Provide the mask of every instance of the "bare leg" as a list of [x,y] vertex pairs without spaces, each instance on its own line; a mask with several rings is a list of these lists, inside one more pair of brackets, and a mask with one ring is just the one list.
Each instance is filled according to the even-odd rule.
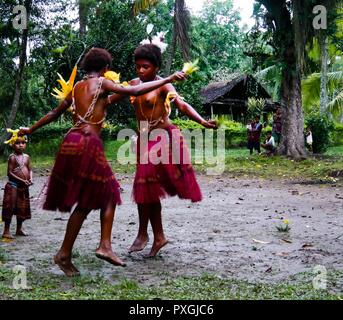
[[96,256],[100,259],[102,259],[114,265],[119,266],[126,266],[126,264],[112,252],[111,238],[113,222],[114,220],[115,206],[111,200],[106,209],[101,211],[100,216],[101,214],[101,238],[99,247],[96,251]]
[[10,223],[12,222],[5,221],[4,230],[2,236],[2,238],[7,239],[13,239],[15,238],[11,235],[10,230]]
[[[11,190],[11,215],[13,215],[16,209],[17,197],[17,189],[16,187],[12,187]],[[5,225],[3,233],[2,238],[7,239],[14,239],[10,232],[10,227],[11,221],[5,221]],[[12,219],[11,217],[10,219]]]
[[140,204],[139,206],[138,204],[139,222],[139,227],[138,234],[134,242],[130,248],[129,247],[129,252],[137,252],[141,251],[145,248],[149,240],[147,228],[148,229],[149,216],[153,209],[151,205],[146,205]]
[[153,211],[150,215],[150,219],[154,235],[154,242],[150,252],[149,257],[155,257],[161,248],[165,246],[168,242],[165,237],[163,229],[161,213],[162,209],[160,201],[159,203],[153,204]]
[[81,209],[82,208],[77,207],[74,211],[70,217],[68,222],[64,240],[60,249],[54,258],[55,262],[68,277],[73,277],[71,276],[79,275],[79,272],[76,267],[72,264],[71,260],[72,254],[72,249],[78,234],[80,230],[85,219],[90,211]]
[[19,218],[17,218],[17,223],[16,236],[27,236],[27,234],[23,232],[22,228],[23,220]]

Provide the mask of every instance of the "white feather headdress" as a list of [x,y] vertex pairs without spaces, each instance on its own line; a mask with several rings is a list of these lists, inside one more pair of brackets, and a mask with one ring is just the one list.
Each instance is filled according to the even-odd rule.
[[166,50],[168,46],[168,44],[164,43],[165,36],[167,32],[164,32],[162,31],[158,33],[154,37],[146,39],[145,39],[139,43],[142,45],[149,44],[153,44],[160,48],[160,49],[163,54]]

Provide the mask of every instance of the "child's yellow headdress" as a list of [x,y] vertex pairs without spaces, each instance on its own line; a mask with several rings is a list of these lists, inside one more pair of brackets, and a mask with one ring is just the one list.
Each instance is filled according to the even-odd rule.
[[27,136],[18,136],[19,130],[19,129],[16,130],[8,129],[7,128],[7,132],[11,133],[12,135],[10,139],[4,142],[4,143],[9,145],[12,146],[15,144],[18,139],[24,139],[27,143]]

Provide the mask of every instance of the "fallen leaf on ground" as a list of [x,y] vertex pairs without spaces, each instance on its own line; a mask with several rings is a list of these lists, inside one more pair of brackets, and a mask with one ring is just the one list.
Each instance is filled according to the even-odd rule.
[[6,243],[10,243],[14,241],[14,239],[3,238],[2,241],[2,242]]
[[255,239],[252,240],[256,243],[263,244],[269,244],[272,242],[267,242]]
[[311,248],[314,246],[311,244],[305,244],[301,247],[304,248]]
[[282,239],[282,241],[287,243],[292,244],[293,242],[289,240],[285,239]]
[[278,256],[285,257],[289,256],[289,253],[285,252],[283,252],[275,254]]

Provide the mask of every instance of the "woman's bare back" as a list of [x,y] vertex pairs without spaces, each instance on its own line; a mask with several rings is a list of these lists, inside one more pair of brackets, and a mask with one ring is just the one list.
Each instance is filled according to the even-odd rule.
[[[75,114],[73,114],[73,120],[75,125],[79,120],[78,116],[84,117],[86,114],[97,92],[99,84],[100,78],[94,78],[84,80],[76,84],[74,88],[75,110]],[[99,97],[95,105],[93,113],[91,117],[86,119],[93,124],[87,123],[81,123],[79,127],[99,135],[102,127],[102,121],[106,116],[106,108],[107,106],[106,99],[109,94],[102,89],[101,88]]]

